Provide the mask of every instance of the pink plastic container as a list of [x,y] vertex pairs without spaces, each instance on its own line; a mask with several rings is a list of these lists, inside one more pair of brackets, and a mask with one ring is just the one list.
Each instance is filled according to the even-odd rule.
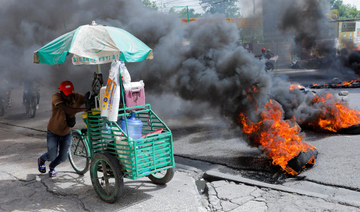
[[131,107],[135,106],[144,105],[145,103],[145,95],[144,88],[137,88],[130,90],[126,90],[125,93],[126,107]]

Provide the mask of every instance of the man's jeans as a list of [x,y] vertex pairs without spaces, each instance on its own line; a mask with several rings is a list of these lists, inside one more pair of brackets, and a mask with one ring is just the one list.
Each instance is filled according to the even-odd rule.
[[[64,136],[59,136],[53,133],[48,130],[47,133],[47,148],[48,152],[41,155],[40,159],[43,161],[51,161],[50,165],[49,163],[49,169],[53,169],[62,162],[66,161],[71,146],[72,140],[72,134],[71,130],[70,133]],[[59,150],[59,155],[58,152],[58,148]]]

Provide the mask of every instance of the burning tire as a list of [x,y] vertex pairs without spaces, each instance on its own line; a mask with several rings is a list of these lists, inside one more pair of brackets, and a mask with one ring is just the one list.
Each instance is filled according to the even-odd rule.
[[360,51],[356,51],[352,52],[349,56],[348,63],[350,67],[351,68],[353,69],[355,73],[360,75]]
[[360,124],[356,124],[358,125],[349,126],[351,127],[341,129],[337,131],[340,134],[360,134]]
[[293,169],[295,172],[300,173],[304,168],[309,167],[315,164],[315,161],[317,157],[318,153],[316,149],[310,149],[306,152],[302,151],[295,157],[288,162],[287,167]]

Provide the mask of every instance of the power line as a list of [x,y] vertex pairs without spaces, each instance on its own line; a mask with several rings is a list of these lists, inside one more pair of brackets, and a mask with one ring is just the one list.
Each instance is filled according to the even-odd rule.
[[175,3],[176,1],[176,4],[182,3],[186,3],[184,2],[188,3],[190,1],[186,1],[186,0],[185,1],[171,0],[169,1],[164,3],[164,4]]
[[[194,3],[199,1],[197,0],[182,0],[182,1],[190,3]],[[171,0],[167,2],[165,0],[165,4],[166,3],[179,2],[179,0]]]
[[174,4],[176,3],[177,5],[182,4],[187,4],[187,5],[191,4],[196,5],[194,4],[199,4],[198,1],[191,1],[185,0],[181,1],[175,0],[170,0],[172,1],[165,2],[162,4],[169,5]]
[[201,5],[199,4],[199,0],[172,0],[168,1],[161,1],[161,9],[164,11],[169,10],[173,8],[180,7],[185,7],[189,9],[190,10],[192,9],[197,11],[200,10],[202,11],[203,10]]
[[[168,5],[168,3],[172,2],[176,2],[177,5],[184,4],[186,3],[186,5],[181,5],[183,6],[196,7],[200,8],[201,7],[202,9],[202,5],[199,3],[191,2],[195,4],[189,4],[185,2],[189,2],[187,1],[179,1],[173,0],[171,1],[170,1],[166,3],[164,3]],[[227,0],[222,0],[215,2],[212,3],[210,2],[205,3],[207,4],[213,5],[223,3]],[[175,7],[170,5],[165,7],[163,8],[170,8]]]
[[[196,7],[194,8],[199,8],[202,6],[200,5],[191,5],[185,4],[187,5],[175,5],[178,6],[184,6],[182,7],[188,6],[189,8],[193,7],[192,8]],[[166,8],[171,8],[175,6],[169,6],[167,7],[163,7]]]

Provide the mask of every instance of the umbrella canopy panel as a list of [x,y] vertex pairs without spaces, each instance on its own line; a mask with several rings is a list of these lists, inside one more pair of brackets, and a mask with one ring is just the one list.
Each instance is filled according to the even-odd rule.
[[72,63],[76,65],[83,64],[102,64],[111,62],[115,60],[120,60],[126,62],[138,62],[143,60],[152,58],[152,50],[145,44],[137,38],[128,32],[122,29],[110,26],[96,25],[83,25],[74,30],[63,35],[57,38],[41,48],[34,52],[34,62],[44,64],[60,64],[64,63],[65,59],[68,54],[72,54]]

